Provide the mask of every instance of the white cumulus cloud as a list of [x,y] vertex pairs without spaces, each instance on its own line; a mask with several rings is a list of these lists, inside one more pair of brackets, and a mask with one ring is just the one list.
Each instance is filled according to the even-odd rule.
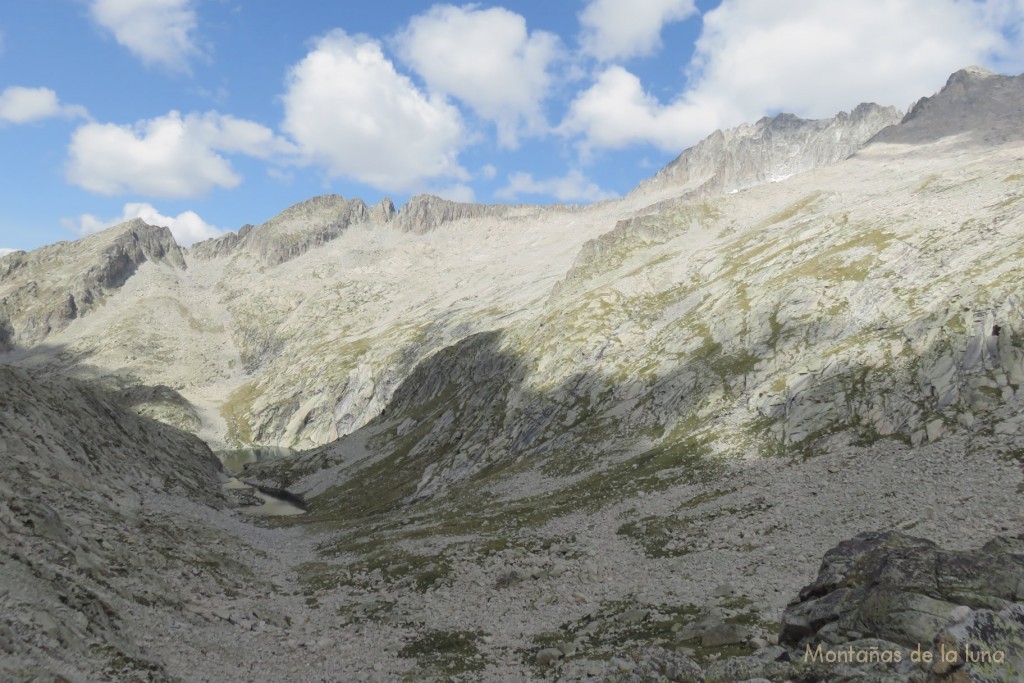
[[90,13],[94,21],[112,34],[117,42],[126,48],[148,65],[158,65],[177,71],[187,71],[188,60],[200,52],[196,43],[197,18],[192,0],[91,0]]
[[548,69],[560,53],[560,39],[553,34],[542,31],[528,32],[526,20],[520,15],[500,7],[482,9],[472,6],[435,5],[427,12],[411,19],[407,27],[396,36],[395,42],[401,59],[420,75],[432,90],[448,94],[464,102],[481,116],[497,125],[499,143],[506,147],[515,147],[521,130],[536,131],[544,127],[542,104],[553,79]]
[[897,0],[880,5],[849,0],[809,4],[800,0],[777,0],[769,4],[752,0],[725,0],[720,7],[706,14],[691,70],[698,78],[696,89],[701,96],[729,99],[747,116],[778,108],[808,116],[828,116],[866,100],[905,107],[917,97],[931,94],[954,70],[973,64],[991,62],[999,53],[1011,48],[1005,41],[992,9],[1003,1],[981,3],[970,0]]
[[537,181],[530,173],[518,172],[510,175],[506,186],[495,192],[496,197],[508,200],[514,200],[524,195],[534,195],[549,196],[563,202],[592,202],[615,197],[615,193],[603,190],[596,184],[586,179],[579,170],[573,169],[564,176]]
[[163,215],[153,205],[146,203],[125,203],[121,216],[107,220],[100,219],[91,214],[83,214],[74,219],[65,219],[61,222],[65,227],[81,235],[92,234],[139,217],[148,224],[166,227],[170,230],[178,244],[189,247],[196,242],[223,234],[223,231],[207,223],[193,211],[185,211],[174,217]]
[[109,195],[130,192],[152,196],[178,198],[202,195],[215,187],[232,188],[240,184],[241,178],[233,169],[229,161],[218,153],[237,153],[263,158],[290,152],[291,145],[274,135],[270,129],[256,123],[213,112],[183,116],[179,112],[173,111],[166,115],[129,125],[89,122],[73,132],[66,172],[69,182],[94,192]]
[[0,257],[2,257],[19,250],[8,248],[0,248]]
[[579,94],[572,103],[560,130],[567,135],[582,135],[584,152],[597,148],[617,149],[637,144],[652,144],[667,151],[679,150],[720,126],[723,120],[736,117],[727,103],[710,101],[687,94],[670,104],[662,104],[652,95],[646,92],[638,77],[620,66],[612,66],[604,70],[589,89]]
[[69,117],[87,117],[87,112],[83,107],[76,105],[67,105],[61,104],[57,95],[53,90],[43,87],[35,87],[9,86],[0,93],[0,124],[5,123],[20,124],[58,116]]
[[191,114],[185,117],[185,126],[202,142],[212,148],[225,153],[238,153],[264,159],[275,156],[291,154],[297,151],[294,145],[275,135],[271,129],[255,122],[213,112],[208,112],[203,114]]
[[1009,62],[1024,53],[1019,43],[1023,12],[1019,0],[894,0],[882,4],[839,0],[812,4],[800,0],[724,0],[720,6],[704,15],[702,32],[687,71],[690,87],[666,103],[647,93],[637,76],[616,65],[599,72],[593,85],[577,95],[559,129],[565,134],[580,136],[582,149],[619,148],[643,142],[676,152],[714,131],[782,110],[806,117],[827,117],[865,101],[906,107],[919,97],[932,94],[954,70],[973,64],[991,65]]
[[579,39],[583,52],[602,60],[618,59],[653,54],[660,46],[660,34],[663,26],[668,23],[681,20],[698,13],[693,0],[591,0],[578,17],[583,30]]
[[318,40],[313,50],[290,70],[284,96],[285,116],[282,128],[297,144],[304,161],[324,166],[330,176],[351,178],[384,191],[407,191],[420,189],[427,181],[446,178],[464,180],[469,176],[457,161],[458,151],[468,143],[460,112],[441,95],[423,93],[385,57],[379,43],[366,37],[352,37],[340,30],[335,30]]

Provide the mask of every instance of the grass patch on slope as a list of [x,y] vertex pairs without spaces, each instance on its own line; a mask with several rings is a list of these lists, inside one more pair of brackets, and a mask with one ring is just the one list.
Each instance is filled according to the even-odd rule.
[[257,383],[253,381],[241,386],[229,395],[228,399],[220,406],[220,414],[224,418],[228,428],[228,439],[235,447],[243,447],[252,444],[252,429],[249,416],[253,414],[253,404],[258,399],[262,392]]
[[415,659],[423,671],[411,673],[402,680],[411,682],[425,680],[424,676],[458,676],[479,671],[487,665],[488,661],[480,654],[477,643],[484,633],[480,631],[436,630],[423,633],[407,643],[398,653],[401,658]]

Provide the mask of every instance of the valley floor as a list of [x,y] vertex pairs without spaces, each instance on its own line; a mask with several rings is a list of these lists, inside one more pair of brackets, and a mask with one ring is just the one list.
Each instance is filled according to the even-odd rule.
[[[229,509],[217,510],[170,495],[145,498],[146,526],[178,530],[172,541],[188,547],[214,545],[223,556],[216,588],[202,576],[203,568],[169,572],[153,567],[181,604],[144,604],[126,599],[110,601],[148,661],[159,666],[159,672],[126,661],[103,672],[113,680],[178,679],[188,681],[331,681],[456,680],[472,681],[601,680],[612,657],[654,644],[681,651],[705,665],[725,656],[748,653],[775,640],[783,608],[814,578],[823,553],[840,541],[867,530],[904,530],[948,548],[976,548],[992,537],[1024,532],[1021,462],[999,454],[992,444],[951,439],[917,449],[886,441],[867,448],[843,447],[807,460],[756,459],[732,461],[715,481],[641,496],[595,512],[573,511],[533,528],[504,528],[502,537],[465,531],[456,537],[425,528],[416,541],[416,506],[403,511],[402,538],[365,553],[336,551],[346,539],[305,529],[299,517],[260,523]],[[701,634],[721,624],[735,624],[733,642],[701,647]],[[73,662],[64,661],[59,672],[69,680],[84,680]]]

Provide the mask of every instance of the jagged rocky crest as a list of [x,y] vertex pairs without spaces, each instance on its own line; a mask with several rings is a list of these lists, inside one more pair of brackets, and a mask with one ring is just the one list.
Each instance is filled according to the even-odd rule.
[[67,327],[71,321],[90,312],[108,293],[121,287],[143,263],[152,262],[183,270],[186,266],[183,254],[167,228],[149,225],[139,218],[74,242],[63,242],[28,253],[18,251],[0,261],[0,352],[18,346],[30,346]]
[[404,232],[422,234],[448,223],[465,219],[487,217],[499,217],[507,214],[512,207],[504,205],[487,205],[455,202],[430,195],[416,195],[394,215],[394,225]]
[[718,195],[763,183],[775,181],[847,158],[880,130],[899,121],[901,114],[895,107],[884,107],[874,104],[860,104],[851,113],[841,112],[832,119],[809,120],[785,113],[723,131],[717,131],[693,147],[688,149],[649,180],[641,183],[635,192],[649,191],[667,188],[679,193],[686,192],[695,200]]
[[231,233],[195,244],[189,252],[195,259],[208,260],[227,256],[244,251],[255,256],[266,266],[275,266],[295,258],[318,246],[337,238],[350,226],[359,224],[390,225],[403,232],[424,234],[445,224],[466,219],[507,215],[511,207],[503,205],[487,205],[455,202],[431,195],[416,195],[396,213],[392,200],[386,198],[370,208],[360,199],[347,200],[337,195],[321,195],[294,205],[269,221],[257,226],[247,224],[236,233]]
[[[0,369],[0,554],[0,679],[166,680],[194,678],[196,660],[209,680],[424,680],[739,681],[769,680],[992,683],[1020,678],[1024,459],[1023,161],[1015,81],[967,70],[905,116],[870,104],[823,123],[782,116],[710,137],[627,198],[575,210],[483,207],[418,196],[400,211],[328,195],[300,203],[265,223],[193,248],[184,258],[171,248],[91,276],[108,299],[75,318],[36,344],[0,359],[43,370]],[[44,316],[98,263],[122,263],[104,251],[124,235],[116,230],[75,246],[0,259],[6,309]],[[241,475],[247,483],[301,495],[306,513],[262,527],[241,521],[213,484],[223,477],[203,443],[144,414],[199,432],[217,447],[278,446],[311,450],[252,464]],[[908,648],[918,639],[923,648],[983,643],[1011,654],[1013,669],[838,668],[799,661],[808,646]],[[118,392],[94,386],[117,375]],[[64,381],[74,371],[91,382]]]
[[968,135],[967,145],[993,145],[1024,138],[1024,127],[1020,124],[1024,116],[1024,75],[1012,76],[1000,75],[979,67],[968,67],[952,74],[943,88],[933,96],[920,98],[910,109],[898,125],[881,130],[870,142],[900,144],[921,144],[956,135]]
[[351,225],[366,222],[371,212],[360,199],[348,200],[337,195],[322,195],[303,201],[288,208],[270,220],[258,226],[246,225],[236,233],[232,233],[196,244],[190,251],[191,256],[198,259],[207,260],[242,252],[255,256],[263,265],[272,267],[297,257],[316,247],[337,238]]

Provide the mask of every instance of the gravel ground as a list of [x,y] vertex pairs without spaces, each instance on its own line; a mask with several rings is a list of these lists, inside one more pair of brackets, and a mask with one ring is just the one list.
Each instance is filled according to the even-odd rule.
[[[232,510],[218,511],[171,496],[146,499],[147,512],[218,532],[221,550],[252,572],[238,594],[199,589],[193,577],[166,577],[186,599],[180,612],[125,602],[118,607],[151,658],[164,663],[168,673],[188,681],[357,681],[424,680],[583,680],[616,650],[644,642],[642,632],[593,641],[586,625],[630,622],[630,610],[648,610],[640,625],[683,605],[721,619],[736,615],[756,615],[755,636],[769,639],[784,607],[815,575],[824,551],[864,530],[899,529],[934,540],[947,548],[973,549],[994,535],[1024,531],[1020,502],[1021,466],[983,443],[952,439],[916,449],[886,441],[869,448],[840,447],[826,455],[800,461],[753,458],[734,462],[714,484],[680,487],[635,498],[593,514],[570,513],[537,530],[524,530],[508,548],[481,553],[473,538],[426,538],[406,547],[410,552],[448,557],[453,567],[445,579],[424,591],[373,572],[354,571],[352,584],[314,590],[298,580],[302,563],[324,561],[316,546],[328,538],[297,528],[269,528]],[[616,533],[625,521],[650,517],[677,519],[694,518],[655,542],[674,556],[647,557],[644,537]],[[401,657],[425,634],[473,632],[472,648]],[[542,668],[536,664],[540,635],[561,632],[576,647],[573,655]],[[516,571],[523,579],[502,588],[500,578]],[[437,668],[450,663],[460,674]]]

